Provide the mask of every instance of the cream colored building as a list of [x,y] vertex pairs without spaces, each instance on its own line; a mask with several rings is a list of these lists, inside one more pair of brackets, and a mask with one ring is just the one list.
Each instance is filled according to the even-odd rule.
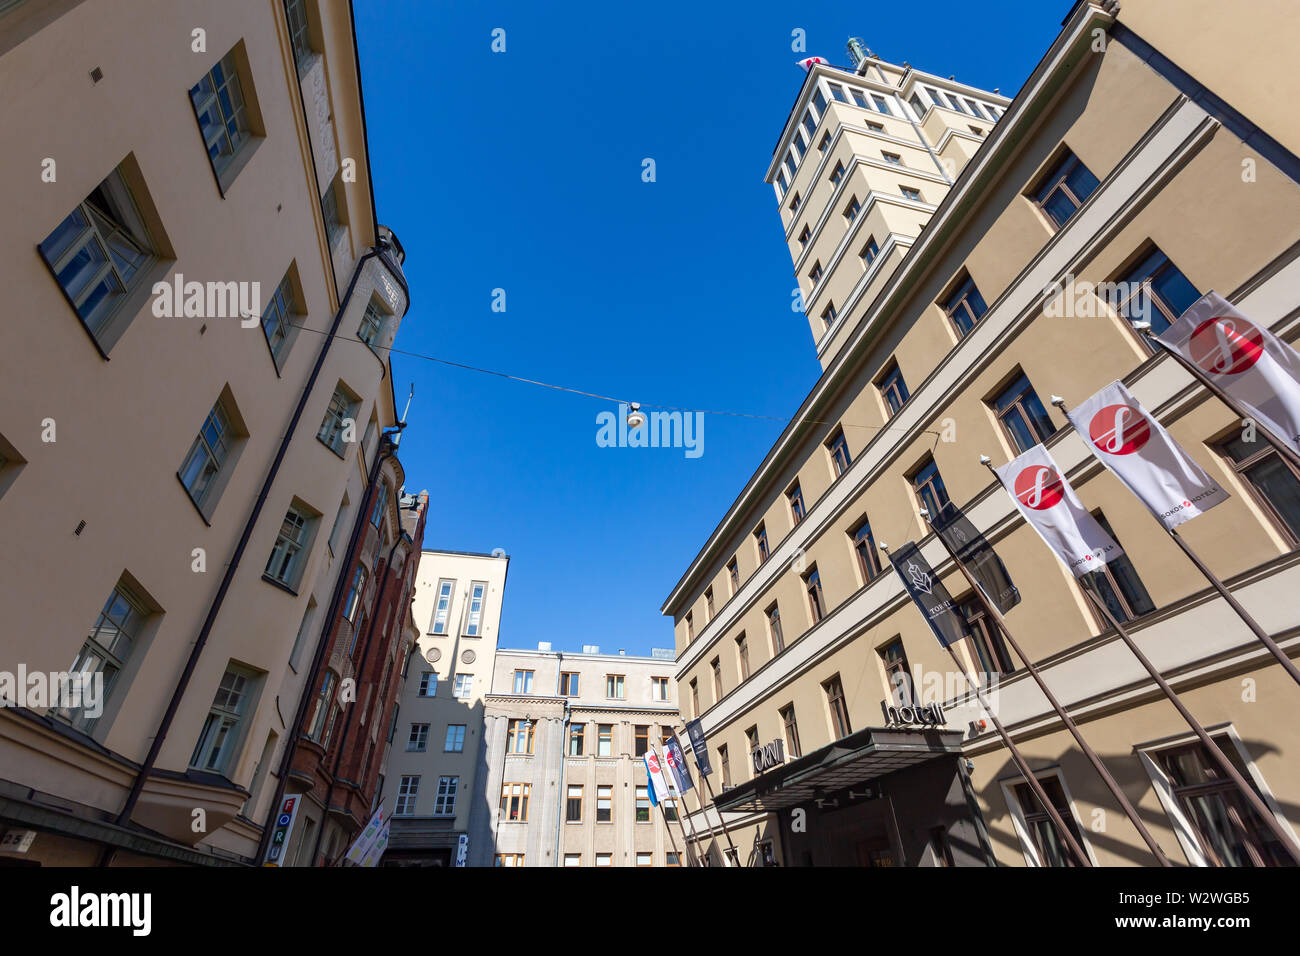
[[[180,4],[127,0],[27,0],[0,5],[0,123],[6,131],[0,166],[6,197],[1,274],[9,319],[0,325],[0,353],[6,357],[0,419],[0,588],[11,610],[0,638],[0,672],[97,672],[107,677],[102,713],[35,702],[0,709],[0,826],[36,835],[22,855],[43,864],[254,863],[283,751],[355,526],[397,528],[397,479],[391,458],[379,465],[381,434],[397,422],[388,350],[408,303],[400,243],[376,220],[350,6],[316,1],[217,0]],[[372,471],[381,490],[368,498]]]
[[383,806],[392,819],[389,845],[382,864],[388,866],[466,866],[472,813],[485,757],[484,702],[491,691],[509,561],[503,552],[488,554],[425,550],[420,557],[412,612],[420,632],[404,676],[405,680],[389,737],[390,748],[384,771]]
[[[724,826],[750,863],[769,853],[784,865],[1047,865],[1062,862],[1044,817],[1026,796],[1005,748],[953,674],[954,669],[877,548],[915,540],[967,615],[967,636],[956,647],[965,669],[997,676],[997,712],[1096,864],[1153,866],[1155,859],[979,607],[919,514],[951,499],[993,543],[1024,598],[1006,619],[1175,865],[1245,865],[1282,859],[1277,844],[1232,788],[1215,779],[1189,730],[977,459],[985,453],[998,465],[1042,439],[1088,508],[1104,516],[1130,561],[1103,581],[1140,645],[1249,778],[1285,830],[1300,826],[1300,691],[1131,494],[1093,458],[1048,397],[1077,403],[1119,378],[1232,497],[1179,531],[1274,637],[1294,655],[1300,630],[1300,477],[1265,444],[1241,444],[1234,415],[1165,354],[1152,354],[1129,320],[1148,317],[1157,330],[1211,288],[1293,343],[1300,326],[1300,136],[1288,110],[1300,90],[1288,60],[1300,43],[1300,26],[1289,3],[1259,2],[1232,10],[1203,0],[1078,3],[1014,100],[866,55],[854,69],[816,65],[804,81],[769,168],[823,374],[663,604],[675,621],[683,716],[700,718],[724,793],[695,820],[716,860]],[[885,724],[889,675],[902,671],[947,717],[939,729]],[[780,739],[786,763],[754,773],[750,752]],[[1102,301],[1088,283],[1132,282],[1139,299]]]
[[644,755],[649,748],[661,754],[664,737],[680,729],[671,651],[652,652],[651,658],[600,652],[599,646],[587,646],[582,653],[556,652],[545,642],[536,650],[501,649],[497,654],[490,693],[485,700],[486,734],[485,780],[471,812],[470,863],[475,866],[585,867],[598,866],[680,866],[685,851],[674,799],[665,803],[666,816],[650,804]]

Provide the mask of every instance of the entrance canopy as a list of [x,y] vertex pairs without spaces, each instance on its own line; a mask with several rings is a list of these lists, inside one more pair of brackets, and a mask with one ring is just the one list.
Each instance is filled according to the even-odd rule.
[[717,795],[716,806],[721,811],[769,811],[787,808],[813,800],[818,795],[869,782],[898,770],[947,755],[959,755],[962,733],[957,730],[884,728],[868,728],[850,735],[814,752],[765,772],[751,780]]

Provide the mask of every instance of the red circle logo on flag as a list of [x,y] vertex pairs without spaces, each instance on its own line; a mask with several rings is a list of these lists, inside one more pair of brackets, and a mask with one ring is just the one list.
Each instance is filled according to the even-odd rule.
[[659,773],[659,766],[657,756],[653,752],[646,754],[649,771],[652,773]]
[[1064,499],[1063,482],[1058,472],[1049,466],[1037,465],[1025,468],[1016,477],[1014,487],[1015,496],[1025,506],[1035,510],[1043,510],[1053,507]]
[[1145,415],[1137,409],[1127,405],[1117,404],[1104,407],[1093,416],[1089,426],[1090,437],[1096,448],[1109,454],[1124,455],[1135,453],[1147,444],[1151,436],[1151,426]]
[[1201,323],[1191,335],[1188,345],[1191,358],[1204,372],[1221,375],[1235,375],[1247,371],[1255,365],[1263,355],[1263,335],[1259,328],[1244,319],[1230,316],[1218,316]]

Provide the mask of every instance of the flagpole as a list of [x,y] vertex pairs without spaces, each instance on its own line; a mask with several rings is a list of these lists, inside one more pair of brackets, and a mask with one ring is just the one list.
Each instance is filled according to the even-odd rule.
[[[1053,823],[1065,844],[1083,867],[1093,867],[1092,861],[1083,850],[1047,795],[1040,782],[1029,767],[1024,757],[995,713],[979,684],[965,668],[950,645],[943,643],[959,672],[972,688],[980,704],[987,713],[997,732],[1001,737],[1015,765]],[[878,547],[893,561],[886,544],[882,543]]]
[[700,839],[694,826],[689,817],[689,812],[685,805],[685,794],[675,790],[674,783],[668,780],[670,792],[676,795],[674,801],[679,823],[680,825],[684,819],[691,832],[691,838],[695,844],[697,860],[700,858]]
[[[678,850],[675,839],[672,835],[666,816],[663,810],[663,805],[661,801],[658,806],[661,812],[661,816],[663,820],[668,837],[673,848],[674,854],[679,856],[679,860],[682,855]],[[653,790],[653,782],[650,782],[650,789]],[[688,857],[686,865],[691,865]]]
[[[1084,739],[1076,724],[1049,688],[1038,669],[1016,640],[1006,625],[1004,617],[985,593],[941,533],[936,531],[936,536],[965,578],[986,610],[995,621],[1007,640],[1053,708],[1161,866],[1168,867],[1173,866],[1139,817],[1136,810],[1096,753]],[[923,508],[922,513],[933,529],[932,517]],[[981,462],[992,471],[991,463],[987,457],[981,457]]]
[[1185,706],[1172,688],[1117,619],[1106,604],[1092,589],[1083,584],[1082,589],[1129,648],[1196,735],[1202,744],[1238,788],[1248,803],[1296,862],[1300,864],[1300,853],[1297,849],[1294,838],[1287,834],[1253,788],[1246,781],[1222,750]]
[[[1161,521],[1161,526],[1232,609],[1273,656],[1293,680],[1300,686],[1300,670],[1278,644],[1267,633],[1230,592],[1223,583],[1199,557],[1174,528],[1167,528]],[[1067,408],[1064,400],[1054,396],[1052,403],[1065,413]],[[1080,434],[1087,442],[1088,436]]]
[[1300,455],[1264,425],[1256,419],[1236,400],[1230,396],[1216,383],[1195,362],[1190,362],[1151,333],[1150,324],[1145,322],[1135,323],[1135,327],[1156,349],[1162,349],[1187,370],[1195,378],[1233,411],[1239,419],[1252,421],[1270,444],[1296,468],[1300,470]]
[[[719,818],[719,822],[731,852],[732,865],[739,866],[739,855],[725,823],[721,815],[722,811],[717,807],[715,794],[706,774],[700,773],[701,779],[708,791],[711,803]],[[697,771],[699,771],[699,764],[697,759]]]
[[[682,819],[682,809],[675,795],[676,791],[670,777],[671,769],[666,764],[652,745],[650,749],[654,752],[661,768],[661,773],[669,793],[669,798],[673,799],[675,811],[680,832],[689,855],[691,846],[686,834]],[[699,854],[697,845],[695,856],[698,865]],[[667,822],[666,811],[662,812]],[[694,827],[691,832],[694,833]]]

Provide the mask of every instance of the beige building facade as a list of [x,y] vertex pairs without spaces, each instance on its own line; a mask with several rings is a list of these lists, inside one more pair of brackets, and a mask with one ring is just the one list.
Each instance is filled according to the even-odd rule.
[[380,450],[398,419],[388,352],[408,304],[400,243],[376,221],[350,5],[300,0],[161,4],[134,0],[28,0],[0,5],[0,84],[14,93],[0,107],[7,143],[0,160],[8,213],[0,238],[9,315],[41,318],[0,324],[0,353],[7,357],[0,429],[0,587],[14,609],[0,638],[0,672],[86,675],[104,683],[100,705],[8,695],[0,719],[0,826],[35,834],[22,858],[44,864],[255,863],[283,755],[355,526],[395,526],[400,468]]
[[[1203,293],[1214,289],[1293,344],[1300,332],[1300,141],[1280,105],[1299,92],[1285,57],[1300,41],[1288,4],[1261,2],[1227,17],[1216,3],[1078,3],[1014,101],[866,54],[853,68],[813,66],[787,121],[766,178],[774,185],[823,375],[662,605],[675,621],[683,716],[699,719],[722,793],[694,822],[715,860],[729,831],[744,860],[799,865],[1062,865],[1065,857],[1000,741],[879,549],[915,540],[962,610],[966,636],[955,646],[964,670],[987,676],[998,715],[1096,865],[1154,865],[1155,859],[986,615],[920,515],[954,502],[995,547],[1023,598],[1006,620],[1175,865],[1271,865],[1286,860],[1280,845],[1217,772],[1184,723],[978,460],[986,454],[998,465],[1043,441],[1088,508],[1103,519],[1129,558],[1095,582],[1148,655],[1250,781],[1285,832],[1295,833],[1300,792],[1300,691],[1133,496],[1093,458],[1049,397],[1075,405],[1118,378],[1232,498],[1179,530],[1263,627],[1294,656],[1300,631],[1300,477],[1264,443],[1243,443],[1241,423],[1169,356],[1153,352],[1131,324],[1146,319],[1158,331]],[[882,708],[899,673],[943,713],[936,726],[900,721]],[[785,762],[756,771],[750,753],[779,739]],[[1098,295],[1096,283],[1119,283],[1135,295]]]
[[663,804],[666,814],[651,806],[644,755],[650,748],[662,755],[664,738],[680,729],[671,651],[652,652],[651,657],[601,653],[598,646],[589,646],[581,653],[556,652],[544,643],[536,650],[501,649],[497,654],[490,693],[485,700],[486,751],[484,784],[471,812],[471,865],[550,867],[634,866],[655,867],[683,865],[685,849],[675,798]]

